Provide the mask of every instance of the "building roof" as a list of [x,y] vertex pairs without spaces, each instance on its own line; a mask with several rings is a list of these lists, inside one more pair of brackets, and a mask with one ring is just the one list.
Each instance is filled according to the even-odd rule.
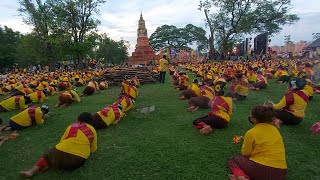
[[308,48],[315,48],[320,47],[320,38],[318,39],[317,39],[311,43],[311,44],[306,47]]

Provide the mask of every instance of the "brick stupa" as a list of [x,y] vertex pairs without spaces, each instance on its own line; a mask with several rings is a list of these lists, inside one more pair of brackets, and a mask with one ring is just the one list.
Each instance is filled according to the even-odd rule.
[[137,37],[137,43],[135,49],[135,51],[133,52],[131,57],[129,57],[128,64],[131,65],[146,64],[144,63],[149,61],[147,60],[152,60],[159,59],[158,57],[150,46],[147,31],[145,24],[145,22],[141,12],[140,18],[138,22]]

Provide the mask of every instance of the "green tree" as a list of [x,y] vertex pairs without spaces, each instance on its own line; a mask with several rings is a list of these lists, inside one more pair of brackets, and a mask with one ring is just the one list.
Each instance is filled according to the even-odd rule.
[[16,61],[16,48],[17,46],[20,42],[20,37],[21,37],[20,33],[11,29],[6,26],[2,27],[0,25],[0,40],[1,38],[0,45],[0,68],[3,68],[12,66]]
[[203,28],[195,26],[191,24],[187,24],[184,28],[178,28],[172,25],[165,25],[158,27],[154,33],[150,36],[150,43],[154,50],[158,51],[161,49],[190,49],[192,45],[197,45],[197,49],[200,51],[205,51],[207,48],[207,43],[206,32]]
[[212,9],[212,3],[207,0],[203,1],[200,1],[199,8],[200,11],[203,10],[205,15],[206,21],[206,26],[209,27],[210,35],[208,42],[209,44],[209,54],[212,59],[214,57],[215,49],[214,42],[215,32],[215,28],[217,28],[213,26],[212,18],[209,17],[213,16],[209,14],[210,12],[211,7]]
[[79,61],[83,58],[84,54],[87,54],[90,49],[86,46],[88,42],[85,42],[90,35],[87,35],[95,31],[97,27],[101,22],[95,18],[100,14],[99,10],[99,6],[106,2],[103,0],[56,0],[53,4],[53,11],[57,18],[56,23],[59,28],[71,37],[71,42],[74,52],[76,56]]
[[210,5],[206,7],[210,7],[215,8],[215,12],[208,15],[210,19],[211,25],[217,35],[219,42],[221,52],[227,52],[229,44],[238,38],[246,34],[267,32],[271,35],[277,33],[281,31],[281,26],[287,24],[291,24],[299,20],[298,16],[295,14],[290,14],[291,4],[291,0],[205,0],[200,2],[200,6],[205,3]]
[[29,33],[31,34],[22,35],[21,38],[20,42],[16,47],[16,55],[17,63],[22,66],[20,67],[25,67],[31,65],[40,64],[45,61],[42,59],[46,58],[42,55],[46,52],[46,50],[42,45],[41,39],[40,39],[36,33]]
[[115,41],[109,38],[106,34],[102,34],[99,38],[97,43],[96,58],[101,60],[106,63],[119,64],[121,64],[125,62],[128,58],[128,54],[129,42],[124,40],[123,39],[119,41]]
[[55,16],[52,10],[52,5],[51,0],[46,0],[48,1],[44,2],[41,0],[20,0],[20,6],[19,11],[23,17],[24,22],[29,25],[33,26],[33,32],[38,36],[42,46],[37,48],[42,48],[46,51],[41,55],[45,58],[43,60],[50,64],[50,62],[54,63],[54,52],[53,54],[54,43],[52,42],[55,42],[52,37],[55,31],[53,28],[54,27],[53,23],[55,18]]

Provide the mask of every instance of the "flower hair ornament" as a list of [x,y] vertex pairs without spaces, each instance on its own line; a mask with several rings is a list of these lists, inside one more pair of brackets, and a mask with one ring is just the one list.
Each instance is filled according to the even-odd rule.
[[215,91],[218,92],[220,92],[221,91],[221,87],[218,83],[215,87]]

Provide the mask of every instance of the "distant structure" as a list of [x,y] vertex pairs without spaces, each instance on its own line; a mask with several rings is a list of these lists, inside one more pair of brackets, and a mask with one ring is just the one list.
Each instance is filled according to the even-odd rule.
[[294,54],[295,54],[305,51],[308,45],[309,44],[305,41],[301,41],[298,43],[293,43],[292,41],[288,41],[284,46],[273,46],[271,47],[273,51],[274,51],[279,54],[280,53],[290,52]]
[[159,59],[158,54],[157,56],[151,47],[150,47],[148,35],[144,20],[141,12],[140,18],[138,22],[137,37],[137,43],[135,49],[135,51],[133,52],[131,57],[129,57],[128,64],[131,65],[137,65],[141,64],[142,65],[146,63],[150,60],[152,60]]

